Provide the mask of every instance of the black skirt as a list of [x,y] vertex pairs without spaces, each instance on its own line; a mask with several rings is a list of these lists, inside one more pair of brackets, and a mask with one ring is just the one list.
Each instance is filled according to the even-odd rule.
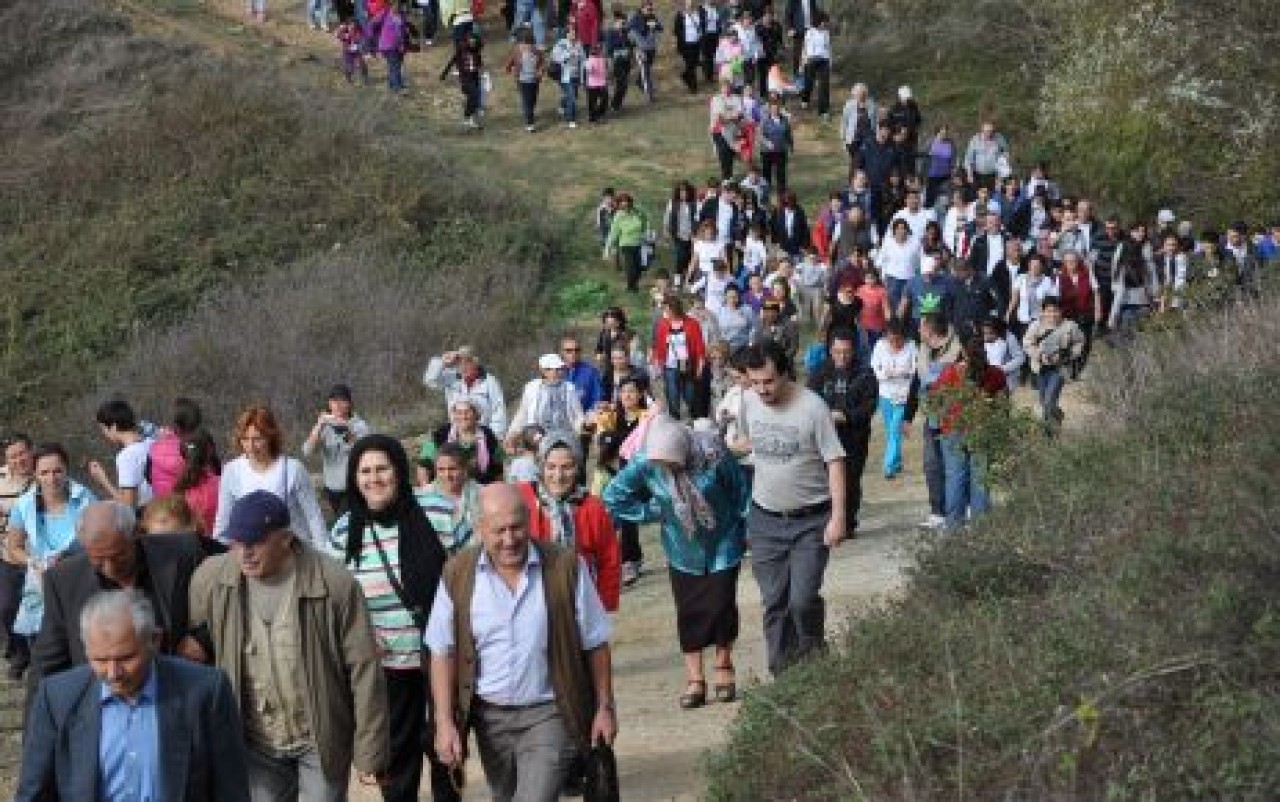
[[670,580],[676,609],[678,636],[682,653],[696,652],[711,646],[729,647],[736,641],[739,631],[739,615],[736,603],[736,593],[739,565],[730,569],[705,575],[695,575],[669,569]]

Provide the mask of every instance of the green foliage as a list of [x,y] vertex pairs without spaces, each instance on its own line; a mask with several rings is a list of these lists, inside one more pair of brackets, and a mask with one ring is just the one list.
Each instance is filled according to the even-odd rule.
[[571,321],[585,316],[593,317],[610,304],[612,292],[608,284],[598,279],[583,278],[573,280],[563,285],[556,291],[553,312],[556,319]]
[[1280,136],[1280,63],[1275,58],[1274,8],[1268,4],[1191,0],[1143,0],[1134,4],[1092,0],[950,3],[936,0],[872,3],[837,0],[832,8],[840,43],[837,67],[849,81],[866,81],[883,104],[891,102],[896,85],[912,84],[931,126],[947,122],[961,148],[983,115],[992,115],[1010,137],[1016,167],[1024,170],[1036,160],[1048,159],[1064,185],[1099,201],[1103,210],[1150,217],[1160,206],[1173,206],[1179,215],[1216,228],[1233,219],[1268,224],[1262,216],[1280,206],[1280,188],[1272,178],[1280,166],[1280,152],[1272,145]]
[[1280,462],[1280,432],[1271,423],[1271,400],[1280,389],[1280,306],[1272,302],[1198,316],[1129,350],[1097,355],[1089,389],[1101,413],[1084,436],[1036,439],[1014,449],[1004,502],[966,536],[923,544],[910,591],[891,607],[851,623],[833,654],[802,666],[749,697],[726,750],[711,761],[710,799],[1271,799],[1280,783],[1280,527],[1280,500],[1273,488]]

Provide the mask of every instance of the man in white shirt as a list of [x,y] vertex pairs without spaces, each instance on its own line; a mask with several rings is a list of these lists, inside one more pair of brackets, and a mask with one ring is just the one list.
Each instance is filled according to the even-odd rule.
[[100,486],[105,496],[136,509],[140,508],[150,501],[152,496],[151,487],[146,475],[151,440],[141,433],[136,415],[128,403],[120,399],[112,399],[102,404],[97,410],[96,419],[103,437],[110,443],[120,449],[115,457],[117,480],[114,484],[103,465],[95,460],[88,462],[87,469],[90,477]]
[[573,550],[529,541],[528,510],[515,486],[499,482],[481,490],[476,528],[482,545],[464,550],[449,563],[435,597],[423,642],[431,653],[431,677],[436,749],[442,763],[457,769],[464,761],[467,728],[474,726],[482,763],[493,798],[502,802],[557,802],[573,751],[584,750],[601,741],[612,744],[617,734],[609,642],[611,626],[586,567]]
[[912,187],[907,190],[905,197],[905,207],[894,214],[892,220],[902,219],[907,221],[910,227],[912,240],[919,244],[923,242],[924,231],[927,223],[936,221],[936,214],[933,209],[922,208],[921,201],[921,194],[918,188]]
[[681,78],[691,95],[697,93],[697,72],[701,54],[701,45],[704,15],[701,9],[694,7],[691,0],[679,0],[673,26],[678,51],[684,63]]

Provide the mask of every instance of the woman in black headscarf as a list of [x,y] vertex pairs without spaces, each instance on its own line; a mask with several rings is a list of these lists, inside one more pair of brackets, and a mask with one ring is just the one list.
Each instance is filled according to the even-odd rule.
[[[416,802],[421,778],[424,743],[428,743],[427,710],[429,687],[426,671],[429,663],[423,659],[422,637],[446,558],[446,551],[411,490],[409,460],[402,445],[393,438],[376,434],[363,437],[354,445],[348,461],[347,495],[350,511],[337,521],[330,539],[363,589],[380,649],[388,695],[392,755],[387,777],[381,788],[384,802]],[[459,800],[445,767],[431,758],[432,791],[434,800]]]

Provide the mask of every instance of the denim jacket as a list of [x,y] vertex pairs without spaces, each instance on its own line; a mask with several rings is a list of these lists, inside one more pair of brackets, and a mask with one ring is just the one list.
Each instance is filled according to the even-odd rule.
[[750,490],[742,470],[734,456],[727,456],[717,464],[695,474],[691,479],[714,512],[716,523],[714,531],[701,530],[692,536],[683,531],[672,506],[669,489],[661,471],[641,455],[637,455],[605,487],[602,498],[607,509],[616,520],[638,523],[660,522],[663,548],[672,568],[685,574],[704,575],[731,569],[739,564],[745,551],[745,513],[750,500]]

